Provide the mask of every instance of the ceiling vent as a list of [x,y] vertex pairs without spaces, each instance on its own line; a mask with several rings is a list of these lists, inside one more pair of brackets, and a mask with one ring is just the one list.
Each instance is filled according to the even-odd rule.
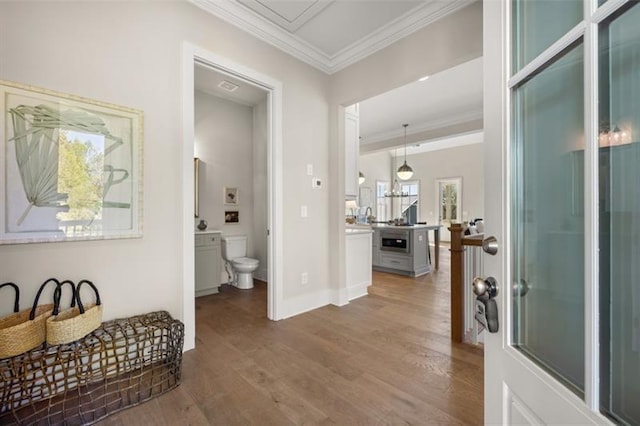
[[224,80],[218,84],[218,87],[229,92],[233,92],[239,88],[239,86],[231,82]]

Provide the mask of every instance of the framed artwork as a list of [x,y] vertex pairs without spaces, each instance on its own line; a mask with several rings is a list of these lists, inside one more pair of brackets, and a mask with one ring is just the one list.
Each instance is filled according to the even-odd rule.
[[239,211],[225,211],[225,223],[230,224],[235,224],[239,223]]
[[224,190],[224,204],[227,205],[238,205],[238,188],[232,187],[225,187]]
[[7,81],[0,80],[0,127],[1,131],[0,182],[0,244],[142,237],[142,175],[143,115],[142,111]]

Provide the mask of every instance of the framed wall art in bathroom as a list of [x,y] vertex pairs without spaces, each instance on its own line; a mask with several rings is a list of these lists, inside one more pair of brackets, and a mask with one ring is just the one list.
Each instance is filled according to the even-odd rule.
[[0,244],[66,241],[142,237],[142,175],[143,111],[7,81],[0,80],[0,148],[3,154],[0,158],[0,227]]
[[239,222],[239,211],[225,211],[225,223],[228,224],[238,224]]
[[238,188],[234,187],[225,187],[224,190],[224,204],[227,205],[238,205]]

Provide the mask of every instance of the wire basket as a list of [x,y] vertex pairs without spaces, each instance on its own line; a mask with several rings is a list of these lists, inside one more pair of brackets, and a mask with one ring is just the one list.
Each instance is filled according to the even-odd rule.
[[138,316],[105,322],[97,329],[80,340],[67,344],[42,347],[11,358],[0,360],[0,424],[16,424],[79,425],[92,424],[114,413],[139,404],[173,389],[180,384],[184,327],[180,321],[174,320],[165,310]]

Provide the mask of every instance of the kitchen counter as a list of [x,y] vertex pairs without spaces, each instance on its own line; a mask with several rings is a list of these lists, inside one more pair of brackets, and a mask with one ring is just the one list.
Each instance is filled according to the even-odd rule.
[[372,233],[374,232],[371,226],[369,225],[346,225],[345,230],[345,231],[347,235],[361,234],[367,234]]

